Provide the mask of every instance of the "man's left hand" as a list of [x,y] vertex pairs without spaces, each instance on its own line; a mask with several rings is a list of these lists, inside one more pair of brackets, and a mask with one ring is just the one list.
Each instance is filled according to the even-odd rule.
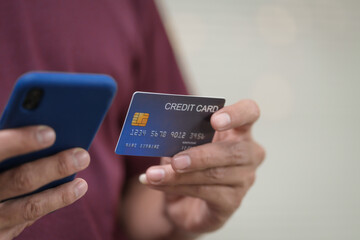
[[175,231],[181,233],[196,234],[213,231],[221,227],[240,205],[246,193],[255,181],[255,171],[264,159],[265,155],[264,149],[252,139],[251,128],[254,122],[259,118],[260,112],[256,103],[251,100],[244,100],[223,108],[211,116],[211,123],[216,132],[212,143],[191,148],[176,155],[172,158],[162,158],[162,165],[150,167],[139,179],[149,187],[165,192],[164,208],[166,216],[173,226]]

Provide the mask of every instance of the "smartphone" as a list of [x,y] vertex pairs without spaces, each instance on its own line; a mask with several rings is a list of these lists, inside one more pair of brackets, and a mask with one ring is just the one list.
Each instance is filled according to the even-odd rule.
[[[48,72],[30,72],[21,76],[16,83],[7,105],[0,119],[0,129],[6,129],[34,125],[46,125],[52,127],[56,133],[56,141],[52,146],[46,149],[8,159],[0,163],[0,173],[7,170],[28,162],[52,155],[67,149],[77,147],[88,149],[108,110],[116,93],[117,88],[116,83],[110,76],[99,74],[91,74]],[[44,186],[32,193],[39,192],[73,180],[76,174],[55,181]]]

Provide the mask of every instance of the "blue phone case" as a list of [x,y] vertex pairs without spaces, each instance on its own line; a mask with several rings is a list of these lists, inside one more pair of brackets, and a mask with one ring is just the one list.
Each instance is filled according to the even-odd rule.
[[[56,132],[56,140],[53,146],[43,150],[28,154],[8,159],[0,163],[0,173],[9,169],[20,165],[27,162],[51,155],[69,148],[78,147],[88,149],[107,112],[116,93],[116,83],[112,78],[106,75],[95,74],[62,73],[50,72],[31,72],[21,76],[16,83],[12,94],[0,120],[0,129],[15,128],[33,125],[47,125],[52,127]],[[41,89],[42,93],[41,100],[35,109],[30,110],[24,108],[24,102],[27,95],[33,89]],[[74,175],[52,182],[34,192],[38,192],[70,181],[74,179]]]

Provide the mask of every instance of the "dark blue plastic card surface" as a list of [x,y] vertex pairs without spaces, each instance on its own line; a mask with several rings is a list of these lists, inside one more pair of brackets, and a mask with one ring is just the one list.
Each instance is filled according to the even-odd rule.
[[206,97],[166,94],[139,92],[135,92],[132,98],[128,111],[125,122],[118,141],[115,152],[121,155],[152,156],[172,156],[179,152],[195,146],[211,142],[215,132],[211,126],[210,121],[210,116],[225,105],[225,99],[221,98]]

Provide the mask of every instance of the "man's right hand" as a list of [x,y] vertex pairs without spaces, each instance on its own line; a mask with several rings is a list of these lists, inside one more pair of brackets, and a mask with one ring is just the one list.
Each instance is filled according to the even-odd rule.
[[[43,216],[51,212],[71,204],[83,196],[86,192],[88,187],[86,181],[78,178],[72,181],[54,188],[35,194],[25,197],[7,201],[0,203],[0,240],[12,239],[17,236],[27,227]],[[31,192],[46,184],[55,180],[63,178],[85,169],[90,164],[90,156],[86,150],[78,148],[63,151],[50,157],[43,158],[0,173],[0,201]],[[55,142],[55,132],[51,128],[44,126],[33,126],[14,129],[0,130],[0,162],[12,157],[32,152],[49,147]]]

